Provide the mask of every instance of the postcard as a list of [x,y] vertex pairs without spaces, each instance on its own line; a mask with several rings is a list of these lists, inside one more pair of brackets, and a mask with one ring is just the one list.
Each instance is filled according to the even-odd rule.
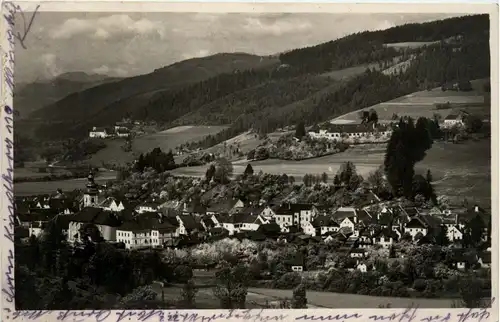
[[193,3],[94,1],[57,2],[3,1],[0,29],[2,106],[1,117],[2,321],[229,321],[330,321],[465,322],[498,321],[498,7],[492,4],[363,4]]

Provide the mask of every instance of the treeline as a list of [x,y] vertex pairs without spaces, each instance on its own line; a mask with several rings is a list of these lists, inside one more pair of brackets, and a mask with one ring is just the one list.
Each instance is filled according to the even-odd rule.
[[485,34],[481,38],[469,39],[462,46],[445,45],[421,49],[408,69],[398,71],[393,75],[386,75],[380,72],[368,69],[365,73],[332,87],[329,91],[311,96],[297,104],[292,104],[281,107],[273,107],[242,115],[228,128],[215,135],[208,137],[192,146],[207,148],[242,133],[252,127],[261,134],[269,133],[277,129],[292,124],[297,124],[302,121],[309,125],[319,123],[332,118],[355,110],[364,108],[421,90],[438,86],[445,82],[459,79],[474,79],[490,77],[489,39]]
[[139,172],[143,172],[147,168],[152,168],[156,171],[160,173],[165,171],[174,169],[177,167],[174,159],[174,155],[170,149],[169,152],[165,153],[159,148],[155,148],[150,152],[145,154],[141,154],[135,164],[134,169]]
[[477,35],[489,30],[489,15],[475,15],[448,19],[421,24],[408,24],[391,28],[386,30],[357,33],[337,40],[310,47],[297,49],[281,54],[279,58],[284,63],[289,64],[307,72],[319,72],[344,68],[349,66],[363,64],[374,61],[385,60],[398,55],[397,51],[391,48],[385,48],[384,44],[388,43],[422,41],[438,41],[461,35],[469,35],[475,39]]

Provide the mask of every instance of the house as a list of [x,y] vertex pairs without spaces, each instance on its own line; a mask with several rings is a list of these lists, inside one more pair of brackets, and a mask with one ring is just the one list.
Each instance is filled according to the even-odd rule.
[[285,261],[285,265],[293,272],[300,272],[304,271],[304,257],[302,254],[298,253],[292,259]]
[[139,213],[152,212],[158,212],[159,210],[160,204],[156,202],[146,202],[136,207],[136,211]]
[[101,205],[99,205],[102,209],[114,212],[119,212],[123,210],[125,210],[125,206],[123,202],[116,199],[117,198],[112,197],[108,197],[99,204]]
[[176,217],[177,223],[178,221],[177,235],[190,235],[196,232],[202,231],[204,226],[200,223],[202,222],[197,222],[194,216],[188,215],[177,215]]
[[398,237],[396,233],[392,230],[388,229],[382,229],[373,239],[373,244],[379,245],[383,247],[384,248],[388,249],[397,241]]
[[456,114],[448,114],[450,115],[446,116],[442,124],[443,127],[446,128],[450,128],[456,126],[464,126],[464,123],[462,115]]
[[353,258],[365,258],[366,250],[364,249],[359,248],[355,249],[352,249],[350,253],[350,257]]
[[92,131],[90,131],[89,136],[91,138],[106,138],[110,135],[107,130],[107,129],[100,127],[93,127]]
[[191,205],[189,205],[186,203],[184,203],[182,207],[182,214],[188,215],[199,216],[203,216],[207,214],[207,208],[204,206],[198,203],[191,203]]
[[73,242],[81,240],[84,236],[81,235],[82,230],[97,228],[100,235],[105,241],[116,241],[116,229],[122,224],[116,213],[104,210],[100,208],[86,207],[79,212],[69,216],[68,239],[69,242]]
[[124,128],[118,128],[120,129],[115,129],[115,132],[118,137],[123,138],[128,138],[130,135],[130,131],[128,129]]
[[315,236],[321,236],[328,232],[338,232],[340,229],[340,225],[331,218],[329,216],[321,215],[319,216],[318,216],[313,220],[311,224],[314,229],[314,234],[310,233],[310,235]]
[[412,237],[414,240],[416,235],[417,237],[417,234],[422,234],[420,235],[424,236],[428,234],[429,230],[428,224],[419,217],[414,217],[407,223],[404,229],[404,233],[409,233]]
[[171,242],[174,238],[178,237],[176,233],[177,229],[175,221],[155,213],[150,213],[146,216],[136,216],[133,220],[124,222],[116,231],[117,238],[117,242],[123,242],[126,249],[131,249],[147,247],[161,247]]
[[294,226],[294,214],[291,210],[290,208],[284,207],[280,207],[275,211],[275,215],[274,217],[275,221],[280,227],[282,232],[288,232],[290,227]]
[[460,229],[458,225],[454,225],[456,226],[445,226],[447,230],[447,232],[446,233],[449,241],[453,242],[459,240],[457,241],[463,240],[463,233]]
[[223,213],[226,214],[230,214],[237,211],[239,209],[244,207],[244,203],[241,200],[234,198],[212,205],[206,209],[206,213],[210,215]]
[[292,214],[293,221],[290,225],[295,225],[302,228],[305,224],[310,222],[317,216],[318,212],[315,206],[311,204],[289,203],[280,206],[276,211],[276,217],[280,214],[288,214],[286,215]]
[[240,229],[242,231],[256,231],[259,229],[260,225],[268,223],[268,221],[263,221],[262,217],[259,215],[246,214],[245,216],[242,216],[241,223],[242,225]]
[[373,123],[357,124],[338,124],[326,123],[316,130],[308,132],[309,136],[314,139],[325,139],[331,141],[341,141],[356,142],[354,141],[367,142],[376,141],[380,139],[384,141],[389,139],[392,132],[391,126],[381,125]]
[[356,267],[356,269],[362,272],[362,273],[366,273],[368,270],[368,266],[367,264],[363,262],[359,262]]

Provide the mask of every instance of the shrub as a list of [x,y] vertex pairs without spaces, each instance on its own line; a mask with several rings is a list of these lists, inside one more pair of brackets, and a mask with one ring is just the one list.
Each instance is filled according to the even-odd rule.
[[277,281],[276,286],[278,288],[287,289],[294,288],[300,285],[302,279],[300,275],[298,273],[294,272],[290,272],[283,275],[282,275],[280,279]]
[[427,284],[425,280],[421,279],[418,279],[414,281],[413,288],[417,291],[422,292],[426,288]]

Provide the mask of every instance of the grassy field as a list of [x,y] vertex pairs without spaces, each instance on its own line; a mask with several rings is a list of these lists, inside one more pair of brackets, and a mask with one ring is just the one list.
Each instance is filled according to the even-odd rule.
[[[339,293],[311,291],[307,291],[308,308],[334,308],[338,309],[347,308],[377,308],[381,305],[385,305],[390,304],[392,308],[405,308],[413,305],[417,305],[421,308],[450,308],[454,301],[450,299],[401,298],[391,297],[381,297]],[[266,303],[266,299],[270,303],[284,299],[292,299],[292,290],[271,289],[261,288],[249,288],[247,296],[247,308],[261,308]],[[196,297],[196,301],[198,309],[215,309],[220,308],[219,300],[214,296],[212,288],[199,288]],[[163,289],[165,300],[174,300],[180,298],[181,287],[167,287]]]
[[16,179],[19,178],[34,178],[45,177],[51,175],[70,175],[71,173],[72,172],[62,169],[56,169],[51,173],[39,173],[37,169],[27,168],[16,168],[15,171],[15,175]]
[[[491,198],[491,170],[490,163],[491,155],[490,140],[485,140],[477,142],[469,141],[464,143],[456,144],[445,142],[436,142],[428,152],[424,160],[416,165],[416,173],[426,174],[427,169],[431,169],[435,181],[434,185],[438,195],[446,195],[453,199],[463,200],[464,197],[475,200],[485,207],[489,206]],[[287,161],[271,159],[261,161],[251,162],[254,172],[262,171],[266,173],[277,174],[285,173],[290,176],[294,176],[297,182],[300,182],[305,174],[319,174],[326,172],[331,180],[343,162],[352,161],[356,166],[358,173],[365,177],[384,163],[385,145],[365,145],[351,148],[342,153],[301,161]],[[204,176],[207,166],[174,169],[173,173],[177,175],[200,177]],[[234,174],[242,174],[248,162],[244,160],[233,162]]]
[[430,91],[425,91],[417,92],[386,102],[345,114],[332,120],[331,123],[355,123],[360,122],[358,112],[373,109],[377,112],[380,121],[388,121],[392,119],[393,114],[400,116],[409,116],[414,118],[423,117],[432,118],[435,113],[439,114],[444,118],[454,110],[453,108],[437,110],[434,104],[443,103],[458,104],[462,108],[481,115],[489,115],[489,106],[477,106],[484,103],[484,94],[482,88],[483,80],[472,81],[474,91],[462,92],[447,91],[443,92],[440,88],[436,88]]
[[[87,182],[87,178],[80,178],[76,179],[60,180],[55,181],[39,182],[23,182],[14,184],[14,192],[15,196],[22,196],[42,194],[48,194],[56,192],[57,189],[61,189],[64,191],[70,191],[76,189],[84,189]],[[116,172],[110,171],[108,172],[100,172],[96,177],[96,183],[103,184],[110,180],[116,179]],[[17,169],[15,175],[17,177]]]
[[213,135],[228,127],[226,126],[179,126],[168,130],[152,134],[148,134],[137,137],[133,140],[132,148],[132,152],[124,152],[121,147],[125,141],[121,139],[106,140],[107,147],[92,156],[90,163],[96,166],[101,166],[102,162],[120,164],[125,164],[134,160],[136,155],[149,152],[153,149],[157,147],[161,148],[165,152],[187,142],[197,141],[202,139],[208,135]]

